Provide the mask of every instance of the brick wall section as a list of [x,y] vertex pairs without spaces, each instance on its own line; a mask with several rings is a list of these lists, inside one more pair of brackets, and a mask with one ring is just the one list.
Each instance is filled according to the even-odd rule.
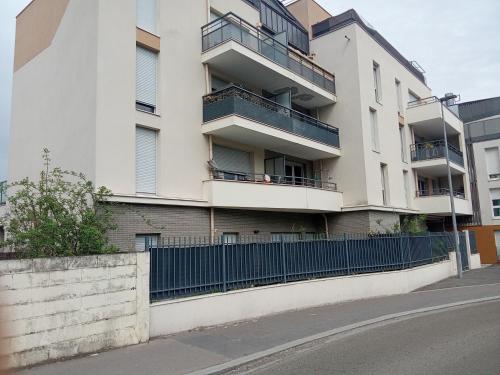
[[135,238],[136,234],[159,234],[163,237],[170,237],[174,236],[183,237],[199,237],[210,236],[210,211],[206,208],[176,206],[142,205],[120,204],[113,207],[116,222],[118,229],[109,233],[110,242],[119,247],[120,251],[135,251]]
[[6,337],[4,344],[9,360],[9,367],[21,367],[43,362],[102,350],[145,342],[149,339],[149,253],[130,253],[86,257],[35,259],[31,260],[0,260],[0,299],[4,305],[2,312]]
[[215,209],[215,227],[217,235],[226,232],[236,232],[242,235],[254,235],[254,231],[259,231],[258,235],[269,236],[271,232],[299,232],[324,233],[325,229],[324,220],[322,215],[314,214],[279,212],[251,211],[246,210]]
[[[331,234],[354,233],[365,233],[369,231],[379,231],[384,232],[388,229],[391,229],[395,223],[399,223],[400,221],[399,215],[394,213],[378,211],[357,211],[353,212],[347,212],[339,214],[328,214],[328,221],[329,231]],[[382,221],[378,224],[378,220]]]

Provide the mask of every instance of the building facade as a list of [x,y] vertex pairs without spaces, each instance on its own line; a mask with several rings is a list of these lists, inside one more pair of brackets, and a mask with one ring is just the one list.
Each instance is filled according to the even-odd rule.
[[441,114],[441,105],[434,97],[419,66],[408,61],[375,30],[365,23],[353,9],[333,17],[312,0],[299,0],[286,7],[277,0],[92,0],[34,0],[17,18],[9,167],[9,180],[37,176],[42,148],[48,147],[55,165],[83,172],[97,184],[113,190],[118,228],[110,237],[124,251],[144,248],[145,240],[155,241],[161,236],[194,236],[235,241],[242,235],[265,235],[274,239],[285,238],[297,239],[327,233],[386,231],[399,224],[401,215],[428,214],[430,223],[450,216],[442,127],[443,116],[448,137],[457,212],[461,215],[472,214],[462,121],[446,108]]
[[469,171],[471,178],[471,194],[473,210],[473,215],[462,220],[462,226],[467,229],[475,231],[482,262],[488,264],[500,263],[500,134],[500,97],[485,99],[458,104],[458,113],[465,123],[465,134],[469,159]]

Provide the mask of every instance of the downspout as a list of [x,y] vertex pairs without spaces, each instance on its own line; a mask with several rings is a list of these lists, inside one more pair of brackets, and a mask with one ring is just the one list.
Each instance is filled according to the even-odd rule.
[[[210,216],[209,220],[210,232],[210,241],[213,245],[215,238],[215,226],[214,221],[215,223],[214,215],[215,215],[213,207],[210,207]],[[207,95],[211,92],[210,85],[210,76],[209,69],[207,64],[204,65],[205,73],[205,83],[206,87],[205,94]],[[212,135],[209,135],[209,160],[213,160],[213,144]],[[211,10],[210,0],[206,0],[206,19],[207,25],[210,21],[210,8]]]
[[324,212],[322,215],[324,219],[325,229],[326,239],[328,239],[329,238],[329,234],[328,219],[326,214]]

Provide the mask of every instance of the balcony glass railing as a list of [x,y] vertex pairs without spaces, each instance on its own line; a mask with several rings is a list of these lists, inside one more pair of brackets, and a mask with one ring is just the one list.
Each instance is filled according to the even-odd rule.
[[304,114],[281,105],[268,99],[262,97],[251,92],[235,86],[230,86],[226,88],[205,96],[203,99],[203,120],[206,122],[221,118],[235,114],[302,137],[307,138],[338,148],[340,147],[339,134],[339,130],[335,127],[331,126]]
[[6,203],[7,197],[6,193],[7,187],[7,182],[5,181],[1,181],[0,184],[0,205],[5,205]]
[[332,93],[335,93],[335,79],[334,75],[321,68],[305,57],[289,48],[275,39],[270,35],[256,28],[232,13],[228,14],[211,22],[202,28],[202,51],[204,52],[212,48],[231,40],[235,41],[252,50],[260,54],[279,65],[286,68],[318,86]]
[[[448,196],[450,190],[447,188],[435,188],[437,189],[425,190],[417,190],[416,194],[418,198],[419,197],[423,197],[442,196]],[[459,188],[454,190],[453,194],[455,198],[465,199],[465,193],[463,188]]]
[[[444,140],[438,140],[434,141],[411,145],[411,155],[412,161],[419,161],[443,158],[445,157],[445,145]],[[463,153],[452,145],[448,144],[449,155],[450,161],[451,161],[464,167],[464,162]]]
[[269,185],[285,185],[301,187],[308,187],[333,191],[337,191],[337,183],[328,182],[317,179],[293,176],[274,175],[264,174],[258,174],[234,171],[230,171],[217,169],[212,169],[212,179],[217,180],[257,183]]

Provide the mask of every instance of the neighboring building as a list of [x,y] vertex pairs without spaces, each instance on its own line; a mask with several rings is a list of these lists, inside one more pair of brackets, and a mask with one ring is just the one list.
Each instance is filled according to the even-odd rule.
[[[9,173],[9,180],[37,176],[42,147],[49,148],[55,165],[83,172],[98,184],[112,189],[117,206],[118,230],[112,234],[112,241],[124,250],[141,249],[147,239],[155,241],[161,236],[203,236],[235,241],[242,235],[267,235],[273,238],[305,238],[313,234],[388,230],[400,221],[400,215],[428,214],[430,220],[450,216],[442,135],[440,104],[434,100],[420,68],[406,59],[352,10],[333,17],[312,0],[299,0],[286,7],[277,0],[98,0],[34,0],[17,18]],[[462,121],[445,108],[458,214],[471,215]]]
[[[6,181],[0,181],[0,219],[6,214],[6,185],[7,185]],[[5,240],[5,232],[3,224],[0,220],[0,243]]]
[[500,122],[500,97],[492,98],[458,104],[458,113],[465,123],[465,133],[469,158],[469,171],[471,178],[471,186],[473,209],[473,216],[461,221],[462,226],[476,232],[477,243],[481,256],[482,263],[490,264],[500,262]]

